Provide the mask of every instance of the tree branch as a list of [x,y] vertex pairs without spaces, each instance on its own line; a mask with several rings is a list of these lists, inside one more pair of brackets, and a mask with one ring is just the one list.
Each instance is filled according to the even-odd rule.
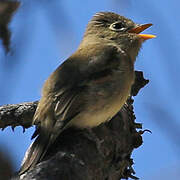
[[22,126],[23,128],[23,130],[32,126],[32,122],[33,116],[35,112],[38,102],[39,101],[34,101],[36,102],[30,102],[18,104],[14,104],[8,105],[0,106],[0,128],[2,128],[2,130],[9,126],[11,126],[13,130],[17,126]]

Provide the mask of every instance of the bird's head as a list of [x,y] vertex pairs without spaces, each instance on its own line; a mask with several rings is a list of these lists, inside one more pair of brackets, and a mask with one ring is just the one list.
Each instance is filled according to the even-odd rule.
[[139,34],[143,31],[152,25],[153,24],[146,24],[140,25],[135,23],[131,20],[123,16],[110,12],[100,12],[95,14],[90,22],[88,23],[86,31],[84,35],[84,40],[86,40],[86,42],[84,43],[90,42],[88,43],[96,42],[113,44],[117,46],[127,53],[134,61],[138,53],[142,43],[143,42],[148,39],[154,38],[155,36],[154,35],[144,34]]

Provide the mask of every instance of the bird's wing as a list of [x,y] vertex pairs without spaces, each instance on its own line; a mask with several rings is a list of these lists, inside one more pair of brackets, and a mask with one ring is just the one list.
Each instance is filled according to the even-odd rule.
[[34,116],[34,120],[33,124],[36,124],[36,129],[32,137],[32,138],[36,138],[32,145],[29,148],[26,154],[21,167],[19,174],[22,174],[42,160],[48,149],[51,144],[55,141],[58,136],[64,129],[70,120],[79,113],[80,109],[79,101],[77,100],[83,86],[79,86],[79,75],[77,71],[76,66],[74,69],[66,63],[59,67],[50,77],[46,82],[43,88],[43,95],[39,103]]

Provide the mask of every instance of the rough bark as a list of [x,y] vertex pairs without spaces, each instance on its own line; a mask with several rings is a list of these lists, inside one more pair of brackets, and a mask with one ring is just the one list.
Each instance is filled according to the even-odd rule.
[[38,102],[39,101],[34,101],[36,102],[28,102],[17,104],[12,104],[8,105],[0,106],[0,129],[1,127],[3,131],[6,127],[11,126],[13,131],[16,126],[21,126],[23,127],[23,131],[25,131],[25,128],[28,128],[32,126],[32,122],[33,116],[35,112]]
[[[93,129],[89,130],[68,129],[62,133],[53,145],[48,151],[44,159],[38,165],[21,176],[21,179],[27,180],[31,179],[36,180],[44,179],[42,180],[54,180],[58,179],[67,180],[118,180],[124,178],[138,179],[132,174],[136,174],[132,168],[133,162],[131,158],[132,151],[137,148],[142,144],[142,130],[137,131],[137,128],[142,128],[140,123],[135,123],[135,116],[133,110],[133,101],[131,96],[127,101],[127,102],[112,120],[107,123]],[[32,118],[38,102],[33,103],[26,103],[15,105],[8,105],[0,107],[0,128],[4,128],[8,126],[14,127],[19,125],[25,128],[31,127]],[[136,72],[136,77],[135,84],[133,85],[131,94],[136,95],[140,89],[146,85],[149,82],[143,78],[142,72]],[[17,175],[14,179],[20,179]]]

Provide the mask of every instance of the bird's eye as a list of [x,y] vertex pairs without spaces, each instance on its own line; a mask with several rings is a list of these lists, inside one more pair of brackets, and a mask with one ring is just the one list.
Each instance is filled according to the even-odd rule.
[[109,28],[112,30],[117,31],[121,31],[125,30],[125,28],[121,22],[116,22],[112,24],[111,24]]

